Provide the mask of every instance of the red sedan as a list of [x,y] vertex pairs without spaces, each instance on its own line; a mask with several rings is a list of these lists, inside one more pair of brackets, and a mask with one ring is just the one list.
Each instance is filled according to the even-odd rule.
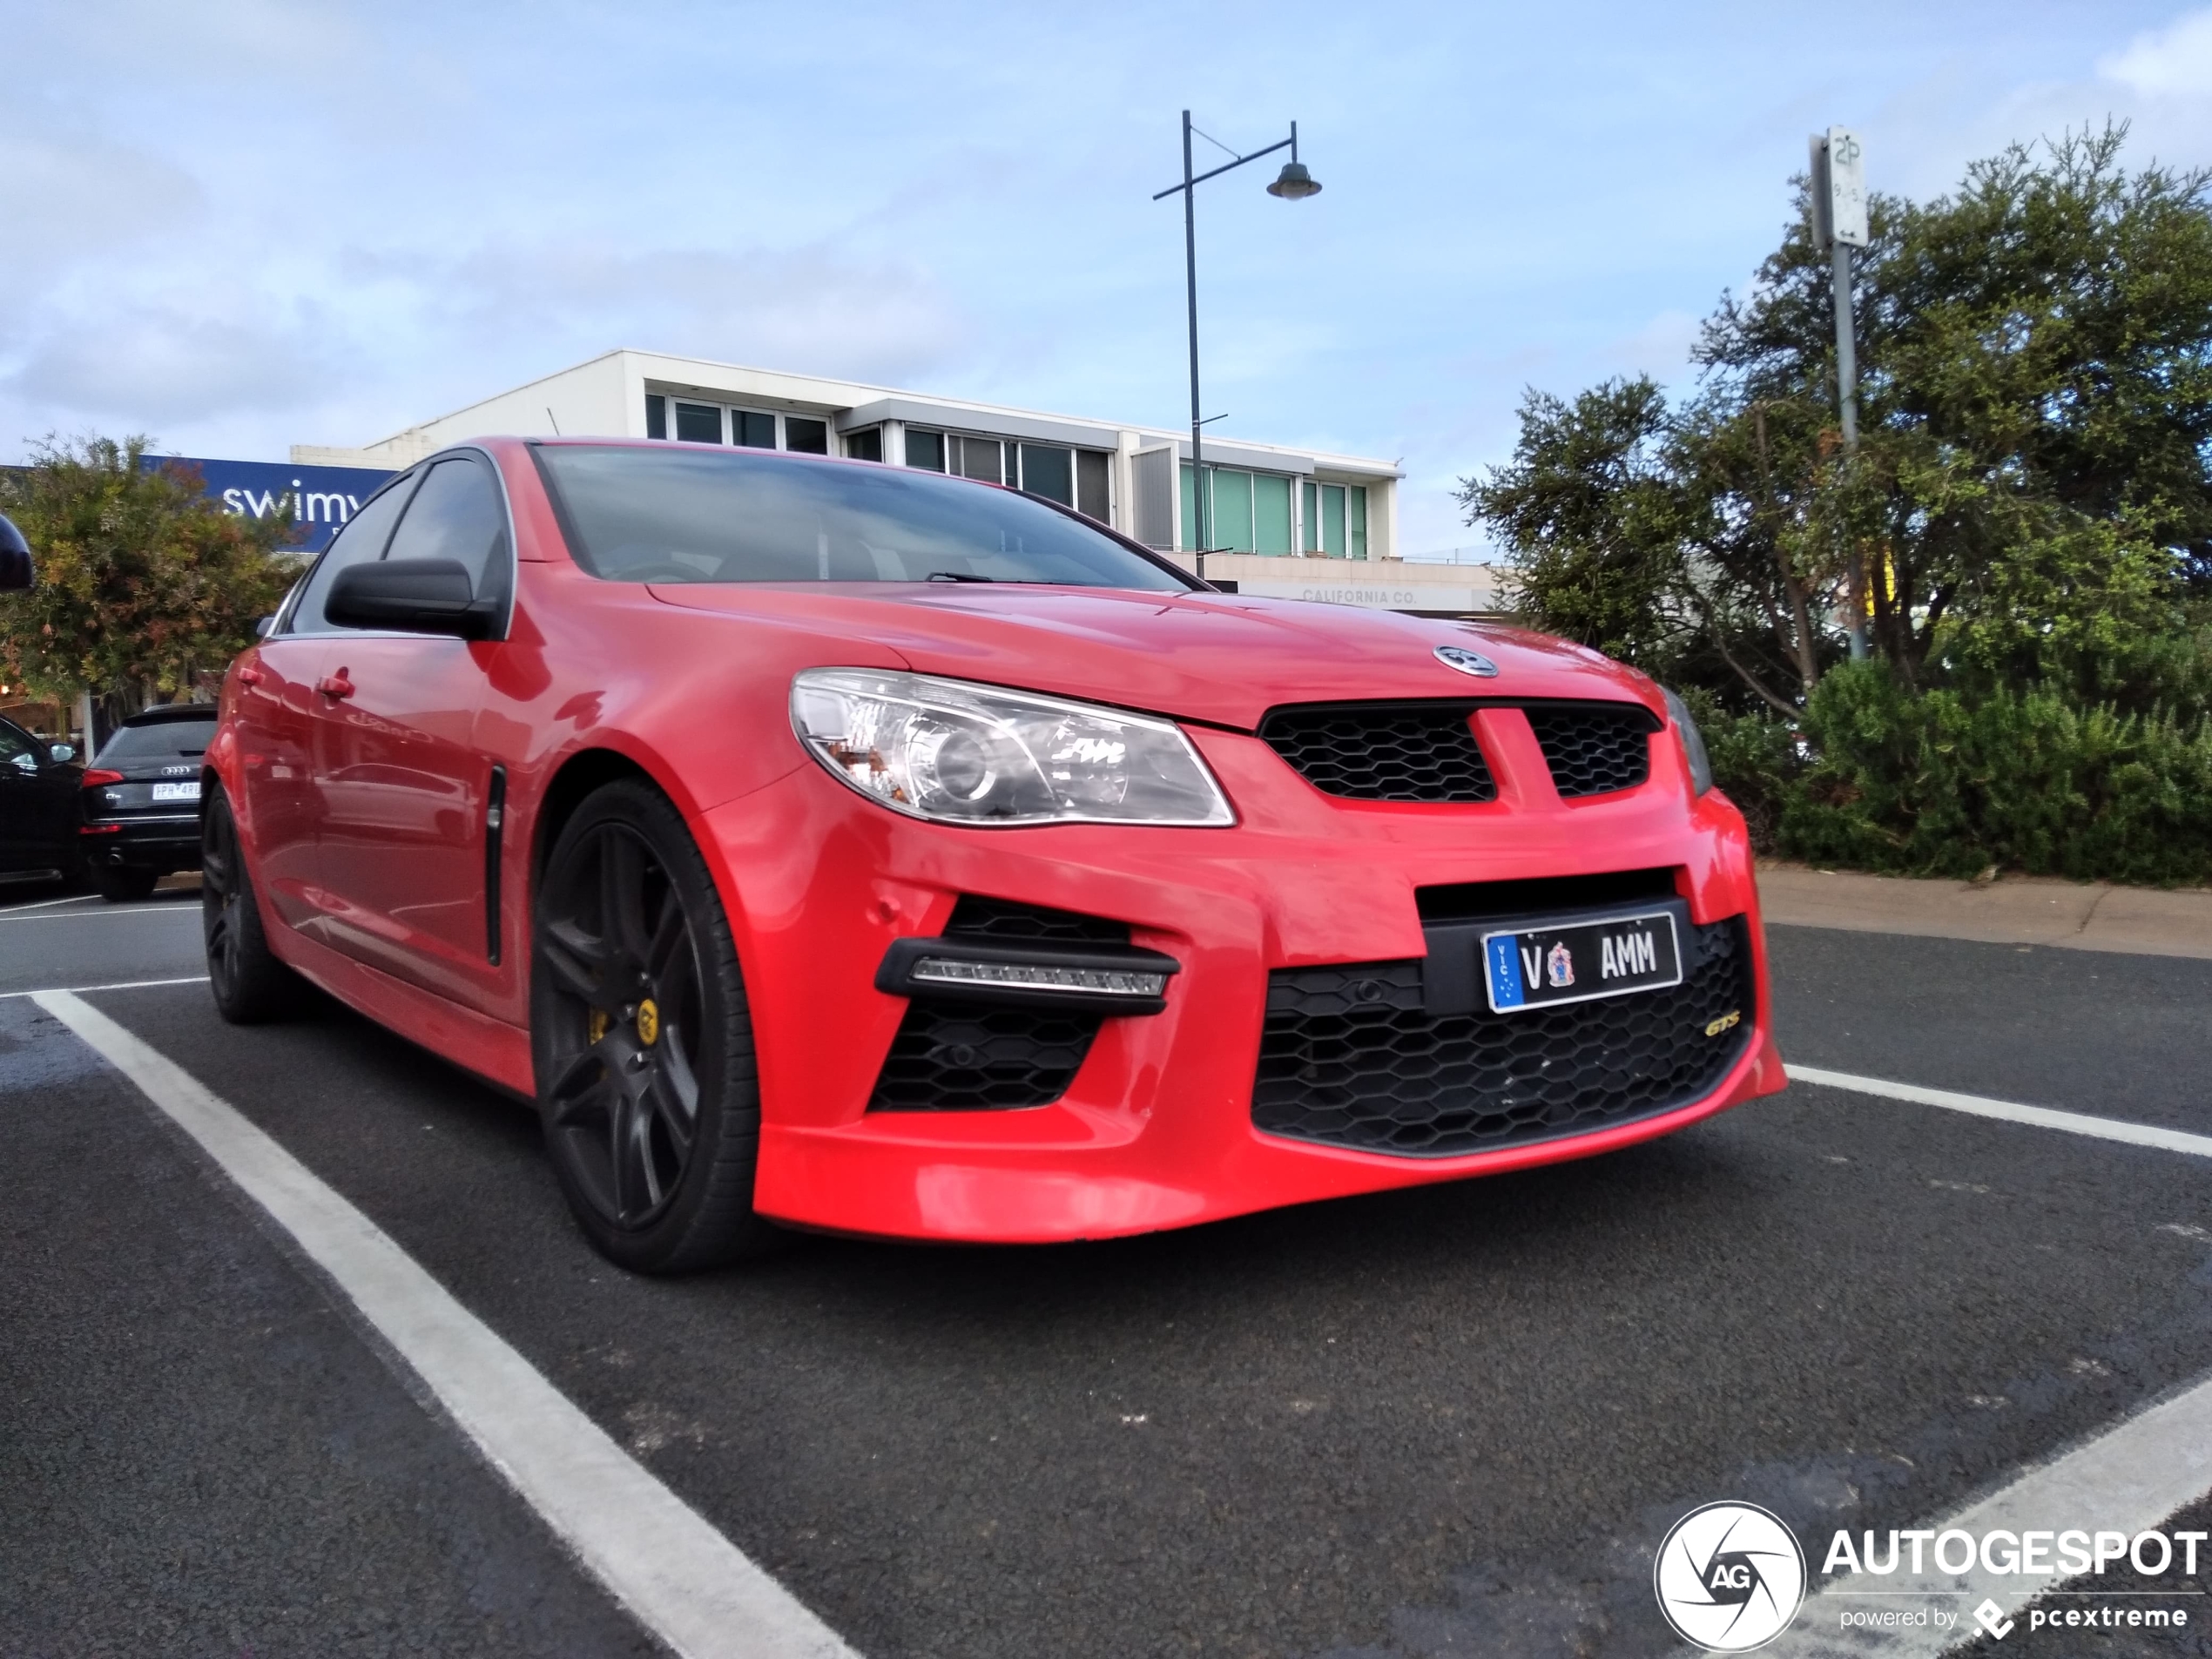
[[741,1256],[781,1224],[911,1238],[1035,1242],[1135,1233],[1312,1199],[1520,1168],[1623,1147],[1781,1088],[1747,835],[1680,704],[1644,677],[1578,647],[1517,631],[1217,592],[1091,520],[1010,490],[884,465],[667,443],[492,440],[428,458],[365,503],[228,677],[205,773],[206,936],[216,1002],[232,1021],[273,1018],[314,985],[536,1106],[565,1196],[596,1246],[628,1268],[676,1272]]

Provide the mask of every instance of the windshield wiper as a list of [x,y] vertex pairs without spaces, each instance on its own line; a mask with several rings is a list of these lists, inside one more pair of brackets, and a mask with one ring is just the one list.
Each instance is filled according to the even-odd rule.
[[925,580],[932,582],[974,583],[988,583],[997,582],[999,578],[985,575],[939,570],[929,572]]

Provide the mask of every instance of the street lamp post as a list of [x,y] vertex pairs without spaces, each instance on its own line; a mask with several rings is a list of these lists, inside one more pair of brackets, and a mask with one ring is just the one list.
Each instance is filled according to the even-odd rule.
[[1288,138],[1244,155],[1231,151],[1233,160],[1203,173],[1193,173],[1191,112],[1182,111],[1183,182],[1155,194],[1156,202],[1180,192],[1184,197],[1188,323],[1191,413],[1191,454],[1194,509],[1197,522],[1192,539],[1197,574],[1202,577],[1209,532],[1208,493],[1201,463],[1202,428],[1207,421],[1201,411],[1195,251],[1195,185],[1287,146],[1291,156],[1267,192],[1284,199],[1298,200],[1319,192],[1321,187],[1298,158],[1297,124],[1291,122]]

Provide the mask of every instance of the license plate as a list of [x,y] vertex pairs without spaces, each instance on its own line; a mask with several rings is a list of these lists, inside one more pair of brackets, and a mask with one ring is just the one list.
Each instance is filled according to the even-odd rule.
[[165,802],[197,801],[200,799],[201,788],[199,781],[172,783],[153,783],[151,787],[151,799],[157,803]]
[[1673,914],[1661,912],[1488,934],[1481,941],[1489,1008],[1499,1014],[1678,986],[1683,979]]

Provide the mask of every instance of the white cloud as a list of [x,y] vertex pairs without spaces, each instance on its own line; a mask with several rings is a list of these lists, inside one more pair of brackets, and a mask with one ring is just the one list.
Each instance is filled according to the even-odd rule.
[[212,317],[158,306],[112,314],[54,319],[43,327],[19,366],[0,383],[16,400],[77,420],[118,422],[132,430],[201,420],[245,408],[293,408],[309,399],[327,372],[326,357],[299,328],[280,320]]
[[2137,35],[2124,50],[2101,58],[2096,67],[2100,78],[2119,83],[2142,97],[2201,96],[2212,91],[2212,9],[2188,14],[2166,28]]

